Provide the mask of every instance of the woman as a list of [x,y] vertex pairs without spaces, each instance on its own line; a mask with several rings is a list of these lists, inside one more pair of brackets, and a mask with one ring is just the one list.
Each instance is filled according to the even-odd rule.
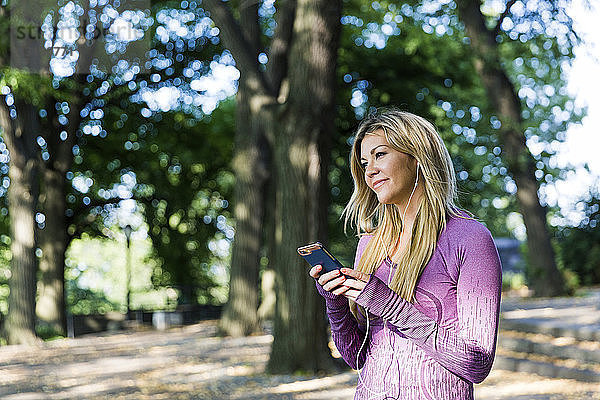
[[325,299],[334,341],[345,361],[360,374],[354,399],[473,399],[473,383],[479,383],[488,375],[494,359],[501,290],[501,265],[489,230],[455,206],[456,184],[452,161],[441,139],[432,124],[418,116],[395,109],[379,113],[364,120],[357,129],[350,160],[355,189],[344,211],[346,226],[349,222],[355,225],[360,237],[355,258],[355,269],[345,268],[320,275],[321,267],[316,265],[309,274],[317,280],[317,289]]

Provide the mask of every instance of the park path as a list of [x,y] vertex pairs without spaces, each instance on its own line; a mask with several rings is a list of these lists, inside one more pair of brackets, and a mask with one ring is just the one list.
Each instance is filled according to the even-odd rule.
[[[128,331],[47,342],[33,347],[19,346],[6,346],[0,349],[0,398],[7,400],[44,399],[272,399],[352,399],[356,382],[356,372],[346,372],[328,376],[270,376],[263,373],[273,337],[268,334],[237,339],[217,336],[216,321],[205,321],[198,324],[161,331]],[[482,385],[476,385],[476,400],[517,400],[600,399],[600,384],[586,383],[572,380],[543,378],[533,374],[509,372],[495,369]]]

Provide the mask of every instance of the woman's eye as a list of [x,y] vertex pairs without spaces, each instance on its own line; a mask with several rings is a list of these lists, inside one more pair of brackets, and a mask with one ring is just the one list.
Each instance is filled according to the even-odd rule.
[[376,152],[375,154],[375,158],[377,159],[386,154],[385,152]]
[[367,163],[362,163],[360,164],[363,169],[366,169],[367,167]]

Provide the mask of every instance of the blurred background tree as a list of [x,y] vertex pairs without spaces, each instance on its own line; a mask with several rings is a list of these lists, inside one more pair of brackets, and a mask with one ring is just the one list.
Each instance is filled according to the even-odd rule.
[[577,204],[584,216],[577,226],[566,226],[556,231],[556,246],[558,247],[559,263],[563,271],[569,271],[572,280],[571,285],[576,288],[579,285],[596,285],[600,283],[600,233],[598,227],[600,223],[600,194],[598,188],[590,188],[588,197],[582,199]]

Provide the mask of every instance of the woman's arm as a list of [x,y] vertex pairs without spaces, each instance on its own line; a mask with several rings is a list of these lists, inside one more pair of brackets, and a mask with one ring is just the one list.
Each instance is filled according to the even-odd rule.
[[370,313],[390,322],[408,338],[413,340],[430,356],[452,372],[474,383],[482,382],[491,370],[494,357],[498,322],[501,287],[501,269],[498,254],[488,230],[483,227],[479,233],[458,248],[460,270],[457,285],[457,310],[458,326],[455,331],[439,326],[436,321],[424,314],[412,304],[403,299],[378,278],[373,275],[355,300]]
[[364,329],[360,328],[356,319],[350,311],[348,300],[343,296],[339,295],[335,295],[327,291],[317,282],[317,290],[325,299],[327,315],[330,323],[331,328],[332,338],[338,350],[347,364],[352,368],[356,370],[362,367],[364,363],[366,354],[366,347],[362,352],[357,363],[357,355],[364,338]]
[[[331,328],[332,337],[335,344],[342,357],[349,366],[354,369],[360,369],[364,364],[366,353],[366,347],[361,353],[357,364],[357,355],[363,341],[365,333],[363,328],[359,325],[356,319],[351,313],[347,298],[341,295],[337,295],[327,290],[315,279],[316,286],[318,291],[325,299],[327,313]],[[362,237],[358,244],[355,259],[356,266],[368,241],[368,237]]]

